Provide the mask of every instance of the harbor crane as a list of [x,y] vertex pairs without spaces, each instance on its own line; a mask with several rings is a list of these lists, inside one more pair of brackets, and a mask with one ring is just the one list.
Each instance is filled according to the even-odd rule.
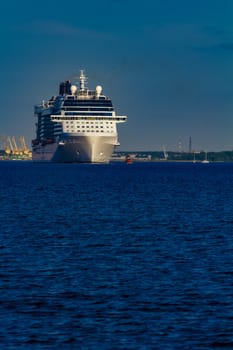
[[20,135],[19,140],[21,146],[21,150],[23,154],[28,155],[30,152],[31,151],[27,148],[25,140],[23,136],[21,136]]
[[20,136],[19,139],[20,146],[19,147],[17,143],[15,137],[9,136],[7,137],[3,135],[3,136],[0,137],[1,142],[6,155],[9,156],[16,156],[17,159],[21,157],[23,158],[21,159],[30,159],[31,157],[31,152],[26,145],[26,144],[25,140],[23,136]]
[[9,155],[11,153],[11,149],[8,147],[7,142],[8,141],[6,136],[1,136],[1,140],[3,147],[4,150],[7,155]]

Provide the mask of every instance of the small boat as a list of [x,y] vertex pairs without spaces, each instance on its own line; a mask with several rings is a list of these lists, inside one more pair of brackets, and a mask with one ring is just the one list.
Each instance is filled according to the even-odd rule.
[[130,155],[127,155],[125,159],[125,163],[128,164],[132,164],[133,162],[132,157],[131,159]]
[[207,156],[207,152],[205,152],[205,159],[201,162],[203,163],[207,163],[205,164],[209,163]]

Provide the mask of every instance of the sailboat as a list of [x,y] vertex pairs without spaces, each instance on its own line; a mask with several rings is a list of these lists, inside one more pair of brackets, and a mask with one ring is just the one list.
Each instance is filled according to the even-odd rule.
[[205,159],[201,162],[204,163],[209,163],[207,156],[207,152],[205,152]]

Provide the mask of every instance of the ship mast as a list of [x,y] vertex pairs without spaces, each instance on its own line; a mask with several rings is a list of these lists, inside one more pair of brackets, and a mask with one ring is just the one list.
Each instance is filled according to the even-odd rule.
[[86,86],[87,78],[84,73],[84,70],[80,70],[80,90],[82,91],[86,90]]

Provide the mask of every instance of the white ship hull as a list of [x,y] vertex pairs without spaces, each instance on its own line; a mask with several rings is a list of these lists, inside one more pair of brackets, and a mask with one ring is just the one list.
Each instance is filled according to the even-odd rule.
[[78,136],[72,136],[66,138],[61,141],[58,141],[51,144],[42,145],[38,145],[33,148],[32,157],[33,161],[47,162],[66,163],[108,163],[111,156],[117,143],[117,136]]

